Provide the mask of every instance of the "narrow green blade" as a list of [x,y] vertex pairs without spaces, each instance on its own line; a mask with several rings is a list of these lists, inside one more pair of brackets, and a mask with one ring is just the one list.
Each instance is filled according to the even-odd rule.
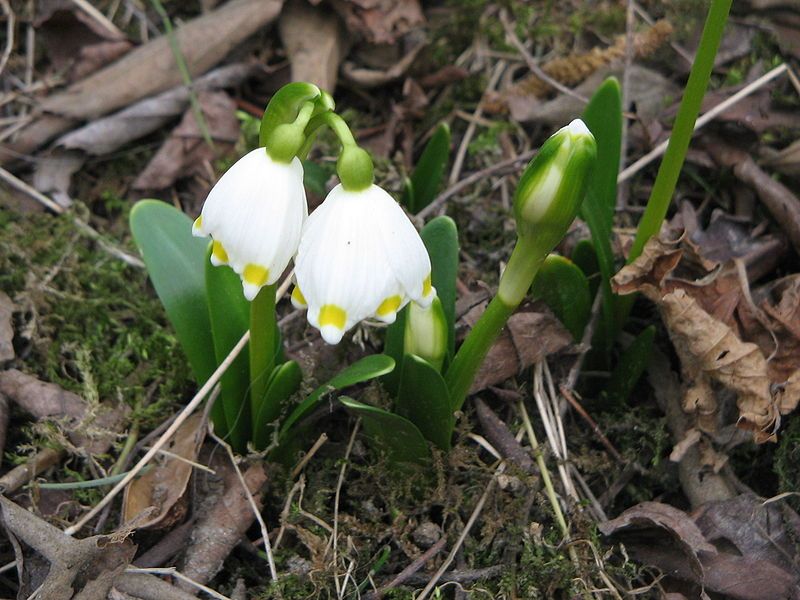
[[575,341],[580,341],[590,317],[592,301],[588,281],[581,269],[568,259],[557,255],[549,255],[545,260],[536,276],[532,287],[533,297],[542,298],[558,318],[571,333]]
[[411,463],[426,464],[430,459],[430,453],[425,439],[417,427],[410,421],[396,414],[358,402],[348,397],[340,397],[339,401],[353,414],[362,418],[364,429],[366,434],[378,448],[386,453],[389,460],[396,463]]
[[205,285],[205,267],[207,240],[193,237],[191,232],[192,220],[173,206],[157,200],[141,200],[132,208],[130,215],[130,224],[133,237],[141,253],[151,280],[188,360],[197,383],[201,386],[215,370],[216,365]]
[[395,407],[396,413],[408,419],[418,428],[422,435],[443,450],[450,450],[454,420],[448,389],[440,373],[426,361],[414,355],[405,355],[400,388]]
[[271,430],[270,426],[279,416],[288,399],[298,390],[302,379],[302,372],[298,364],[294,361],[289,361],[276,367],[272,375],[264,396],[259,405],[256,417],[253,422],[253,440],[256,448],[262,450],[268,446]]
[[415,214],[430,204],[434,199],[441,185],[444,173],[450,154],[451,133],[449,127],[446,123],[441,123],[429,140],[415,167],[410,179],[410,188],[413,193],[404,195],[403,203],[411,213]]

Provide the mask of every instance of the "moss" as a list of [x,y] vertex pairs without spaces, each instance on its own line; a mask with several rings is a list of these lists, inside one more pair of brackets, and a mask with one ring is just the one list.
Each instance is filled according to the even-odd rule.
[[143,270],[128,266],[107,254],[92,241],[78,233],[69,216],[56,217],[40,214],[22,216],[4,212],[0,216],[0,287],[13,298],[18,308],[15,343],[19,358],[16,366],[39,377],[89,398],[104,401],[123,401],[135,408],[132,419],[138,419],[145,428],[160,424],[169,406],[181,400],[192,387],[186,362]]

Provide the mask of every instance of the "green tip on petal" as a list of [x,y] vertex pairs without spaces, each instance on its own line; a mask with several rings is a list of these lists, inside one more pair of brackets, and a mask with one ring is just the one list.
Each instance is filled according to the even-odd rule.
[[373,164],[372,160],[368,152],[360,147],[352,145],[344,145],[337,163],[337,172],[343,187],[349,191],[360,191],[369,188],[372,184],[374,179]]

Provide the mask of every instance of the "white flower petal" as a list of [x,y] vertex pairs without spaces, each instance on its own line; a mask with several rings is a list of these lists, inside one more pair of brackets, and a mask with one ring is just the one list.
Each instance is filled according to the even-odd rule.
[[433,292],[424,293],[424,282],[430,273],[430,261],[421,239],[406,215],[389,194],[375,186],[359,192],[346,191],[341,185],[333,189],[323,203],[306,221],[295,261],[295,269],[298,285],[307,304],[309,324],[319,329],[328,343],[338,343],[343,333],[365,318],[374,318],[387,323],[395,322],[397,312],[412,298],[422,303],[432,300]]
[[249,299],[254,298],[260,288],[275,282],[283,272],[297,249],[303,224],[307,214],[302,165],[296,157],[289,164],[272,161],[264,148],[258,148],[241,158],[222,176],[209,194],[200,216],[193,225],[193,235],[211,235],[215,242],[215,250],[211,260],[214,265],[229,264],[242,278],[244,294]]

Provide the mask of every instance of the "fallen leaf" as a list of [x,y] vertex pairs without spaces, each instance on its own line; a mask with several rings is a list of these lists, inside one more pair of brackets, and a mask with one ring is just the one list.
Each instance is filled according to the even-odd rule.
[[781,173],[795,177],[800,176],[800,139],[793,142],[779,151],[775,151],[770,153],[761,161],[763,165],[774,169]]
[[[470,393],[474,393],[490,386],[495,385],[515,376],[536,362],[571,345],[573,337],[550,312],[541,303],[536,305],[536,309],[543,312],[531,312],[529,307],[511,316],[502,332],[490,349],[475,377]],[[483,307],[477,307],[464,317],[464,321],[472,326],[483,311]]]
[[55,384],[43,382],[15,369],[0,372],[0,394],[4,394],[21,408],[38,419],[51,420],[63,429],[76,449],[91,455],[104,454],[120,431],[130,408],[125,405],[119,405],[114,407],[89,405],[78,395],[64,390]]
[[335,90],[339,66],[346,52],[347,42],[345,29],[338,18],[327,7],[310,5],[304,0],[290,0],[283,9],[278,25],[282,42],[291,65],[291,81],[304,81],[314,83],[324,90],[331,93]]
[[355,65],[352,61],[345,61],[342,66],[342,73],[348,80],[364,88],[368,89],[382,86],[402,78],[410,68],[420,51],[425,47],[425,43],[420,43],[410,50],[398,61],[390,67],[386,69],[378,69],[359,67]]
[[[701,598],[704,590],[717,593],[734,600],[762,600],[766,598],[779,598],[793,600],[800,598],[797,576],[766,559],[732,554],[718,549],[707,540],[701,528],[684,512],[670,506],[653,502],[644,502],[627,510],[615,519],[597,525],[602,534],[622,543],[633,558],[642,563],[656,566],[668,577],[662,584],[669,590],[671,578],[698,585],[694,593]],[[739,523],[746,528],[746,523]]]
[[34,25],[52,64],[58,71],[67,71],[67,80],[71,82],[82,78],[108,63],[120,57],[132,48],[132,44],[120,34],[118,30],[113,31],[103,25],[76,6],[74,2],[63,0],[46,0],[38,5],[38,15]]
[[[777,354],[768,362],[766,358],[775,348],[775,340],[791,340],[792,344],[784,344],[784,352],[794,353],[798,339],[792,335],[780,335],[779,326],[770,326],[760,309],[749,299],[749,290],[743,290],[735,267],[719,265],[713,274],[695,281],[675,277],[673,272],[680,268],[682,252],[673,242],[658,238],[649,240],[641,256],[614,276],[612,283],[616,293],[642,292],[658,305],[680,360],[686,385],[683,403],[684,410],[694,416],[701,431],[712,433],[717,429],[719,408],[712,382],[720,384],[736,393],[739,412],[738,427],[753,431],[756,442],[774,441],[780,415],[792,410],[795,404],[785,391],[779,399],[777,395],[786,381],[795,370],[792,366],[780,371],[772,364]],[[790,293],[785,307],[790,306],[795,297]]]
[[[0,152],[0,162],[15,159],[20,153],[29,154],[46,142],[74,126],[78,121],[96,118],[183,83],[181,74],[174,59],[167,36],[161,36],[130,52],[119,60],[60,92],[49,96],[40,103],[41,115],[19,133],[18,137],[7,146],[10,152]],[[277,17],[283,4],[282,0],[231,0],[218,9],[200,16],[175,29],[175,34],[191,76],[202,75],[228,55],[235,46]]]
[[0,291],[0,362],[10,360],[15,357],[13,342],[14,333],[12,320],[15,307],[12,301],[4,292]]
[[[78,149],[93,155],[103,155],[110,154],[128,143],[154,132],[171,120],[184,113],[189,103],[190,91],[186,86],[180,85],[160,94],[143,100],[107,117],[94,120],[56,140],[55,146],[70,149]],[[257,72],[256,65],[244,63],[235,63],[218,68],[195,80],[192,89],[197,93],[207,91],[234,87]]]
[[598,530],[605,536],[623,539],[626,547],[637,549],[641,546],[650,546],[655,554],[671,555],[671,559],[687,563],[692,574],[700,580],[704,578],[704,569],[700,559],[700,553],[717,554],[716,548],[706,541],[700,529],[684,512],[666,504],[655,502],[643,502],[624,511],[619,517],[598,524]]
[[40,160],[36,162],[34,172],[32,184],[39,191],[49,196],[58,204],[64,208],[72,206],[72,199],[69,194],[70,183],[72,175],[80,170],[84,163],[83,155],[79,152],[60,149],[51,150]]
[[163,189],[169,187],[182,177],[197,175],[207,179],[209,174],[207,164],[232,150],[239,136],[240,125],[236,116],[236,104],[224,91],[209,91],[198,94],[198,101],[210,134],[215,144],[214,148],[210,147],[203,138],[193,110],[187,110],[181,122],[173,131],[134,182],[132,188],[140,190]]
[[[135,521],[138,528],[149,529],[166,529],[183,520],[185,516],[185,506],[180,503],[185,493],[192,474],[193,467],[191,463],[196,461],[200,448],[205,437],[206,425],[203,415],[198,413],[193,415],[182,424],[165,448],[170,454],[152,469],[129,484],[125,491],[123,502],[122,522],[127,523]],[[136,518],[153,508],[157,509],[143,519]]]
[[425,19],[420,4],[418,0],[332,0],[332,5],[342,17],[351,33],[363,36],[368,42],[378,44],[392,44],[401,36],[418,26],[424,23]]

